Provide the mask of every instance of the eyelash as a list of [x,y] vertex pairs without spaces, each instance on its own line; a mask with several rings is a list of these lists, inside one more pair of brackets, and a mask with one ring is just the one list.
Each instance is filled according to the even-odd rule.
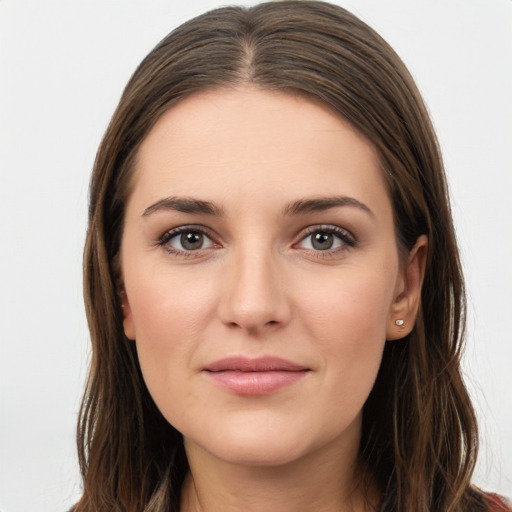
[[[186,225],[187,226],[182,226],[166,232],[161,236],[157,243],[157,245],[161,246],[170,254],[186,258],[198,257],[204,254],[203,251],[210,249],[210,247],[218,246],[209,230],[202,226]],[[195,233],[203,236],[210,241],[211,246],[204,248],[202,247],[196,250],[176,249],[169,244],[171,240],[185,233]]]
[[300,240],[293,245],[295,246],[305,241],[309,237],[315,234],[327,234],[332,235],[339,239],[341,243],[341,245],[332,249],[321,250],[309,249],[304,249],[315,257],[322,258],[326,258],[333,257],[357,245],[357,240],[350,232],[340,227],[332,225],[316,225],[306,228],[302,234],[301,232]]
[[[164,233],[157,242],[157,246],[162,246],[168,253],[177,256],[187,258],[199,257],[204,255],[204,251],[212,248],[219,247],[214,238],[209,230],[202,226],[186,225],[171,230]],[[325,234],[332,235],[340,240],[342,245],[333,249],[319,250],[305,248],[304,250],[319,258],[332,257],[357,245],[357,239],[346,230],[337,226],[331,225],[317,225],[306,228],[300,235],[300,239],[292,245],[295,247],[306,240],[314,234]],[[203,236],[208,239],[211,245],[204,248],[202,247],[196,250],[176,249],[170,245],[170,241],[179,236],[186,233],[195,233]]]

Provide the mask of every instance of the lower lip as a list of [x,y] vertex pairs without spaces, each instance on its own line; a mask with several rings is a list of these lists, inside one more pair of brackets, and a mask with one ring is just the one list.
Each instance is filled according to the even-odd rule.
[[308,370],[300,371],[286,371],[274,370],[272,371],[251,372],[241,371],[233,371],[205,372],[216,384],[236,394],[253,396],[269,394],[294,384],[303,379],[309,372]]

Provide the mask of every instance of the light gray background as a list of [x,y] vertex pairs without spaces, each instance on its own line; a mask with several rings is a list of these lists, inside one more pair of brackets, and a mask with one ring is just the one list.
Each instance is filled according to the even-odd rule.
[[[64,511],[80,494],[74,444],[75,422],[88,359],[88,337],[81,297],[81,256],[85,227],[88,179],[96,149],[126,81],[140,60],[170,29],[194,15],[222,4],[214,0],[180,2],[149,0],[0,0],[0,506],[9,512]],[[338,0],[378,30],[395,47],[415,76],[431,111],[443,149],[453,197],[453,205],[467,278],[469,297],[469,335],[465,367],[480,418],[483,448],[475,481],[486,488],[512,496],[512,292],[512,0]]]

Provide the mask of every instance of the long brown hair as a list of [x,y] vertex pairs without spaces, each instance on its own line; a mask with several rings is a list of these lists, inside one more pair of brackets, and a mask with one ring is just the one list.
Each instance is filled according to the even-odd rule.
[[124,337],[119,291],[117,260],[122,233],[124,212],[139,146],[159,117],[177,101],[198,91],[247,83],[268,90],[291,91],[324,103],[348,121],[376,147],[392,201],[399,249],[403,253],[411,248],[422,233],[428,236],[427,265],[420,312],[413,332],[403,340],[387,343],[376,384],[364,407],[360,455],[364,481],[372,480],[380,491],[379,511],[454,512],[483,510],[483,499],[469,486],[477,450],[477,430],[475,416],[460,373],[460,357],[464,328],[464,287],[440,151],[427,111],[408,70],[390,46],[367,25],[340,7],[321,2],[288,0],[261,4],[250,8],[224,7],[195,18],[172,32],[144,59],[128,83],[98,151],[90,188],[89,226],[84,257],[85,300],[92,343],[92,362],[78,427],[78,445],[84,490],[74,512],[152,511],[178,510],[180,488],[187,466],[181,435],[161,416],[144,385],[133,343]]

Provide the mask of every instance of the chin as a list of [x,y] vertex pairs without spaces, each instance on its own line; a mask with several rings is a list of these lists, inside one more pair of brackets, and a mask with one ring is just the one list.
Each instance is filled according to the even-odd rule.
[[186,450],[197,450],[208,453],[216,459],[233,464],[249,466],[278,466],[289,463],[302,456],[307,443],[296,422],[295,428],[290,428],[290,422],[275,421],[275,419],[256,417],[249,415],[238,415],[230,421],[221,421],[211,424],[209,430],[183,432]]
[[249,414],[244,421],[239,417],[237,422],[232,417],[232,421],[218,424],[208,432],[195,432],[190,436],[184,435],[186,451],[197,450],[208,454],[215,459],[230,464],[251,467],[281,467],[309,457],[321,456],[336,451],[348,455],[357,451],[360,431],[360,417],[356,418],[344,428],[332,429],[319,424],[302,423],[297,417],[294,421],[276,421],[276,418],[268,418],[264,421]]
[[249,436],[240,436],[236,439],[232,439],[217,442],[212,447],[204,446],[203,449],[207,451],[214,457],[227,463],[240,466],[263,467],[276,467],[285,465],[293,462],[301,457],[302,453],[299,442],[293,443],[287,442],[283,439],[268,438],[252,438]]

